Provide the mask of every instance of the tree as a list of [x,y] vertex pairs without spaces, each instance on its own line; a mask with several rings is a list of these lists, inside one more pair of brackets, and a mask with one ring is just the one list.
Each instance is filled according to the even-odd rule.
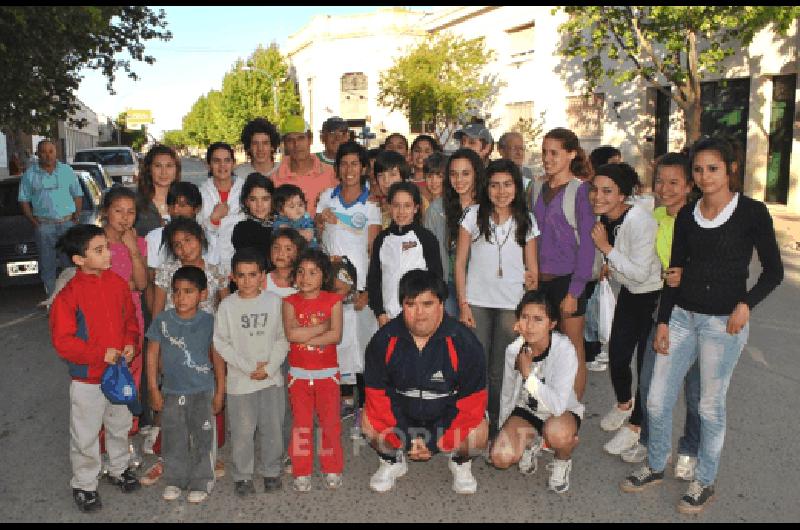
[[[417,46],[410,49],[406,55],[397,59],[392,67],[380,74],[378,101],[381,105],[404,113],[411,123],[433,123],[442,141],[446,143],[458,123],[465,121],[467,116],[478,112],[487,105],[500,86],[495,77],[481,75],[483,69],[495,56],[494,51],[485,49],[483,38],[468,40],[446,33],[442,33],[424,41]],[[448,131],[447,138],[441,138]]]
[[182,119],[182,130],[189,143],[196,146],[206,146],[210,144],[207,126],[206,114],[208,106],[207,96],[203,95],[195,101],[190,110]]
[[[141,6],[4,6],[0,8],[0,70],[3,74],[3,81],[0,85],[0,125],[4,131],[18,129],[28,132],[46,132],[59,120],[65,120],[79,108],[75,94],[82,77],[79,71],[84,68],[101,70],[108,81],[107,88],[113,94],[113,84],[117,72],[121,70],[133,79],[138,79],[130,61],[142,61],[151,65],[155,60],[152,56],[144,54],[144,42],[152,39],[169,40],[173,36],[166,29],[166,15],[162,9],[157,14],[149,8]],[[117,58],[117,53],[127,51],[129,58]]]
[[241,131],[247,122],[257,117],[263,117],[278,125],[286,114],[301,114],[303,110],[294,82],[289,78],[289,66],[276,45],[272,44],[266,49],[260,46],[245,60],[238,59],[232,69],[224,75],[221,91],[212,91],[198,99],[183,120],[183,131],[187,144],[198,146],[206,146],[215,141],[224,141],[233,145],[239,144]]
[[237,60],[232,70],[225,75],[222,86],[223,98],[227,116],[236,130],[237,140],[241,130],[248,121],[258,117],[264,117],[277,126],[285,115],[301,113],[302,108],[294,83],[289,77],[289,66],[286,60],[281,54],[277,45],[273,43],[266,49],[260,46],[245,61]]
[[180,152],[184,150],[188,143],[186,138],[182,130],[164,130],[161,143],[165,145],[169,146]]
[[558,28],[567,40],[561,52],[564,56],[582,58],[589,93],[604,80],[610,80],[617,85],[641,79],[665,94],[664,85],[673,85],[676,89],[668,93],[683,113],[687,143],[700,138],[702,109],[700,81],[708,74],[719,73],[722,62],[751,43],[756,33],[771,24],[776,33],[783,35],[800,14],[799,7],[763,6],[570,6],[563,8],[570,18]]

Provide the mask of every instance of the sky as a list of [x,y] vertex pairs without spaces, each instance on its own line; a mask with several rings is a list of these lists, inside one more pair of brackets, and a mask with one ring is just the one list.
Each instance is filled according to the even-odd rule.
[[[156,138],[160,138],[162,130],[181,129],[181,120],[198,97],[213,89],[220,89],[224,74],[231,69],[237,58],[246,59],[260,44],[266,47],[274,40],[283,51],[289,35],[299,32],[316,14],[342,15],[371,12],[379,8],[374,6],[295,6],[289,7],[221,6],[181,7],[157,7],[152,9],[164,9],[172,39],[168,41],[150,40],[145,43],[145,54],[154,56],[156,61],[152,66],[143,62],[132,62],[133,69],[141,79],[134,81],[118,71],[114,86],[117,95],[110,95],[106,88],[107,79],[97,71],[85,70],[76,96],[94,112],[112,117],[127,109],[151,109],[155,122],[147,128]],[[413,10],[430,10],[430,6],[412,6]]]

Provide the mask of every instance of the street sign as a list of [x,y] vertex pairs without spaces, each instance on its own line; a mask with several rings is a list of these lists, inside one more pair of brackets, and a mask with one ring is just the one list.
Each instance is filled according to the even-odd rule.
[[145,109],[131,109],[126,111],[126,129],[131,130],[140,130],[143,125],[153,123],[152,113],[151,110]]

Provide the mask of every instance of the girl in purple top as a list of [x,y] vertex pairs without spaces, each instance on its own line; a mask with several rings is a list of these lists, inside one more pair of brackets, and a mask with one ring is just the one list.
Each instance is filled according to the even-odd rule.
[[590,183],[582,182],[575,195],[575,222],[577,226],[573,228],[564,213],[563,200],[568,183],[577,178],[584,180],[591,177],[591,165],[576,136],[571,130],[556,127],[545,135],[542,148],[545,181],[537,198],[531,206],[540,232],[537,243],[538,247],[540,288],[550,296],[552,301],[560,310],[560,330],[568,336],[575,347],[578,357],[578,370],[575,382],[575,392],[580,401],[583,396],[586,380],[586,371],[583,332],[587,296],[585,292],[586,283],[591,280],[595,249],[590,235],[595,219],[588,197]]

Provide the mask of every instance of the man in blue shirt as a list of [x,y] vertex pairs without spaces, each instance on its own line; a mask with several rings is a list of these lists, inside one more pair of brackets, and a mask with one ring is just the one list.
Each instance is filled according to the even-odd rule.
[[[36,229],[36,241],[39,251],[39,271],[48,296],[54,289],[59,257],[56,253],[55,244],[58,238],[77,222],[82,207],[83,193],[77,177],[71,167],[58,161],[55,144],[50,140],[43,140],[37,145],[38,164],[31,165],[21,178],[18,197],[23,213]],[[62,266],[68,266],[65,258],[61,258]]]

